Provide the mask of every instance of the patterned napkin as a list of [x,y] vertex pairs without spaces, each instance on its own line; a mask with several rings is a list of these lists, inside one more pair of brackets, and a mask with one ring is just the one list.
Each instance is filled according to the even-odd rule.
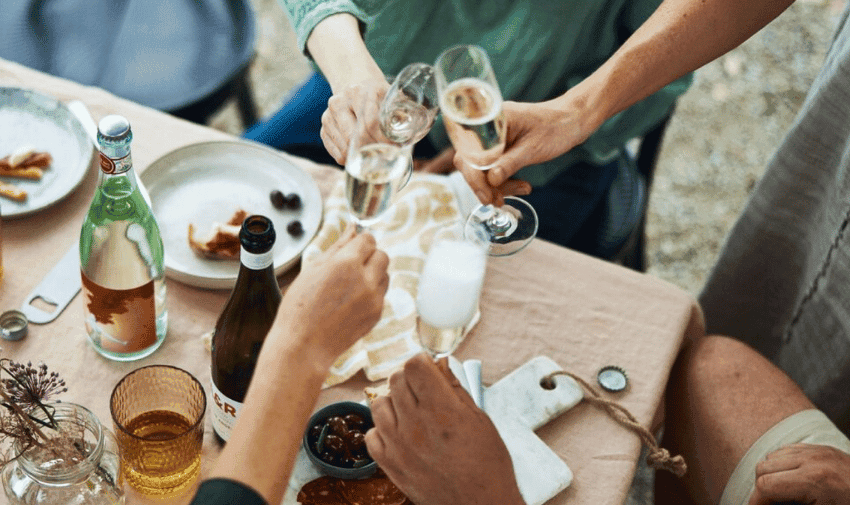
[[[329,387],[344,381],[363,369],[368,379],[374,381],[387,378],[408,359],[422,350],[416,335],[416,315],[415,300],[419,276],[435,232],[442,226],[465,216],[459,206],[459,199],[466,199],[468,188],[462,178],[420,173],[416,172],[402,191],[397,195],[392,206],[377,224],[370,226],[370,231],[376,238],[379,248],[387,253],[390,259],[389,268],[390,282],[381,318],[376,327],[344,353],[331,368],[324,387]],[[309,262],[336,241],[349,223],[350,219],[344,194],[345,180],[340,180],[324,203],[324,221],[316,236],[303,252],[302,262]],[[478,311],[468,329],[473,327],[479,317]]]

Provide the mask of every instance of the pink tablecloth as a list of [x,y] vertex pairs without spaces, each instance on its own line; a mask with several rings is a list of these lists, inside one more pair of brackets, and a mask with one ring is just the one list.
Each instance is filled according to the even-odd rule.
[[[518,256],[490,260],[481,306],[481,321],[456,353],[459,358],[481,358],[484,382],[489,385],[532,358],[544,354],[571,371],[591,380],[602,366],[616,364],[628,372],[631,388],[616,398],[648,427],[658,407],[671,366],[683,339],[703,332],[701,314],[693,298],[673,285],[538,240]],[[87,405],[109,426],[108,395],[115,384],[126,372],[145,364],[168,363],[190,370],[207,388],[210,380],[208,355],[199,337],[211,328],[226,299],[228,292],[203,290],[169,280],[168,287],[170,326],[164,346],[150,357],[130,364],[107,361],[90,348],[84,333],[80,295],[52,324],[31,326],[28,338],[18,343],[3,342],[3,355],[21,361],[43,361],[65,378],[70,389],[63,399]],[[591,406],[581,404],[537,432],[565,460],[575,474],[572,485],[549,502],[593,505],[622,503],[632,479],[640,448],[637,437]],[[76,240],[94,188],[97,173],[94,165],[80,188],[62,202],[32,216],[3,222],[3,261],[6,276],[0,283],[0,310],[19,308],[23,300]],[[106,92],[49,76],[0,59],[0,86],[31,88],[65,101],[79,99],[88,105],[95,119],[114,112],[129,117],[134,130],[133,157],[138,171],[169,151],[195,142],[233,138],[221,132],[195,125],[118,98]],[[362,399],[363,374],[322,393],[320,404],[344,398]],[[326,196],[340,172],[293,157],[293,161],[313,175]],[[205,467],[218,453],[208,418],[205,445]],[[129,504],[141,501],[131,496]]]

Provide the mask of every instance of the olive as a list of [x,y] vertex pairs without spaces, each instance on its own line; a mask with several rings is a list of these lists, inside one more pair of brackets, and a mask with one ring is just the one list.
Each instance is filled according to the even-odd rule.
[[323,424],[318,424],[311,427],[309,434],[309,438],[315,441],[317,441],[321,434]]
[[352,432],[352,433],[352,434],[348,442],[348,445],[352,452],[362,450],[365,446],[365,441],[364,434],[358,431]]
[[327,423],[330,429],[330,433],[338,436],[343,437],[347,436],[349,429],[346,423],[342,417],[338,416],[333,416],[327,419]]
[[344,416],[343,418],[350,429],[354,430],[363,431],[366,426],[366,422],[363,417],[357,414],[352,413]]
[[303,226],[300,221],[296,220],[287,225],[287,232],[291,235],[295,237],[301,236],[304,232]]
[[342,438],[338,436],[333,434],[329,434],[325,440],[325,451],[334,454],[340,454],[344,452],[345,448],[345,444]]
[[302,204],[301,200],[299,195],[295,193],[291,193],[285,196],[285,204],[288,209],[293,210],[297,210],[301,208]]
[[287,204],[287,199],[281,191],[277,190],[273,190],[270,194],[270,199],[273,206],[277,209],[283,209]]

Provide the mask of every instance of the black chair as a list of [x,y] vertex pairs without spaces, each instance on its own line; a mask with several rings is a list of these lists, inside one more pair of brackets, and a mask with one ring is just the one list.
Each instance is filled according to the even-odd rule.
[[631,223],[631,231],[622,246],[608,259],[640,272],[645,272],[647,267],[646,256],[646,225],[649,202],[649,193],[663,140],[665,132],[673,113],[672,107],[670,113],[652,130],[641,139],[636,155],[637,174],[623,173],[622,177],[638,177],[624,184],[615,185],[621,188],[630,188],[623,191],[631,194],[609,194],[609,212],[626,213],[626,218],[619,217],[610,221]]
[[248,83],[248,68],[254,56],[255,38],[255,17],[247,0],[3,0],[3,13],[0,24],[0,57],[58,76],[84,84],[101,87],[117,95],[197,123],[204,123],[231,98],[236,98],[242,124],[249,127],[259,116]]

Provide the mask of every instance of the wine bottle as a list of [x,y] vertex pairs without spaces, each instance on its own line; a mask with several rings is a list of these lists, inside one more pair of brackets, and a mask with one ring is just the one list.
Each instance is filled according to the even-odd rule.
[[211,358],[212,398],[212,422],[215,433],[221,441],[227,441],[242,405],[263,343],[274,321],[282,296],[274,274],[273,259],[273,247],[276,236],[272,221],[264,216],[254,215],[245,219],[240,230],[240,268],[234,288],[215,326],[212,341]]
[[164,274],[164,251],[159,228],[150,207],[141,194],[133,168],[130,147],[132,135],[129,123],[123,116],[111,115],[103,118],[98,125],[100,171],[98,185],[80,233],[80,259],[86,328],[91,344],[102,355],[113,360],[126,361],[140,359],[153,353],[163,342],[167,329],[166,290]]

